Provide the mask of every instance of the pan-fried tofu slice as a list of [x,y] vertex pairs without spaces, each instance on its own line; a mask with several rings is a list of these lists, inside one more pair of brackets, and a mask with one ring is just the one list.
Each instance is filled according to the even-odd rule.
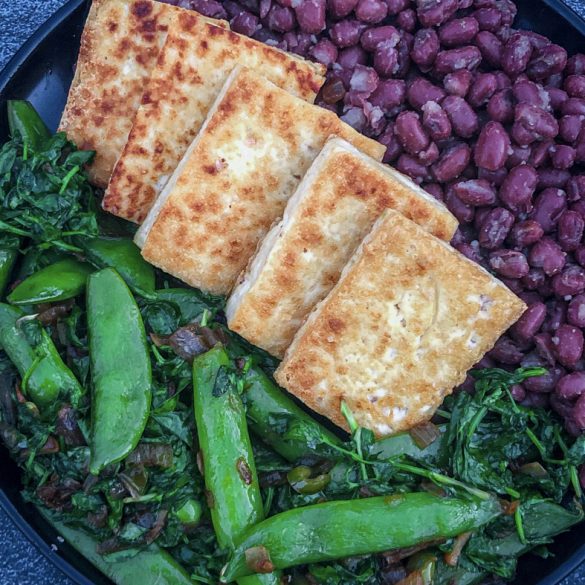
[[340,411],[341,401],[345,402],[361,426],[370,429],[379,437],[407,429],[430,418],[446,396],[465,379],[466,373],[490,349],[501,334],[519,318],[525,308],[524,303],[489,273],[397,212],[389,210],[382,215],[346,267],[338,283],[324,301],[317,306],[295,337],[275,375],[277,382],[314,410],[326,416],[343,429],[349,428]]
[[136,242],[141,246],[144,259],[193,286],[214,294],[227,294],[273,222],[281,217],[287,201],[330,135],[335,133],[378,160],[383,157],[385,147],[357,132],[338,118],[333,112],[308,103],[278,87],[250,69],[238,66],[231,74],[211,110],[203,127],[137,233]]
[[[115,163],[125,144],[146,85],[168,32],[180,14],[190,12],[184,9],[150,0],[93,0],[83,33],[76,71],[60,127],[80,148],[96,150],[96,158],[89,170],[90,179],[99,187],[106,187]],[[201,16],[197,18],[226,27],[225,21],[213,21]]]
[[127,143],[115,168],[103,201],[104,209],[128,220],[141,223],[202,125],[209,110],[230,73],[237,64],[245,65],[291,93],[312,103],[324,79],[325,68],[233,32],[210,25],[191,15],[179,19],[177,28],[170,31],[144,94],[143,102],[138,111]]
[[317,303],[325,297],[337,282],[342,270],[375,221],[386,208],[395,209],[439,238],[449,241],[457,228],[458,221],[444,206],[402,174],[362,153],[340,138],[335,137],[329,140],[310,168],[286,206],[283,218],[265,237],[231,295],[226,307],[229,327],[254,344],[281,358],[304,320]]

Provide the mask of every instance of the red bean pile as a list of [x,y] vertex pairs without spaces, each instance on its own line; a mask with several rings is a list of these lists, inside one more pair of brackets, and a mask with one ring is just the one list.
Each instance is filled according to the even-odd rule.
[[452,244],[461,252],[498,276],[528,304],[528,310],[480,364],[510,368],[539,364],[549,368],[549,373],[514,387],[514,398],[524,404],[552,408],[562,416],[573,435],[585,431],[585,361],[583,357],[585,321],[585,172],[580,167],[585,161],[585,55],[568,56],[565,50],[537,33],[512,29],[516,8],[512,0],[239,0],[167,0],[211,17],[228,18],[233,30],[327,65],[328,77],[316,103],[335,112],[350,125],[387,146],[386,161],[415,180],[450,209],[461,223]]

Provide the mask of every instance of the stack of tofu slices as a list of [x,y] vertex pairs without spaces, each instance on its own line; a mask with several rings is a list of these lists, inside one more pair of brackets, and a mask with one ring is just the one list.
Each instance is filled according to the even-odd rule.
[[347,429],[339,407],[344,400],[359,424],[382,437],[427,421],[442,401],[522,313],[525,305],[495,278],[448,245],[458,223],[445,207],[407,178],[381,162],[385,147],[353,130],[332,112],[312,104],[326,73],[322,67],[230,31],[228,25],[179,8],[148,0],[94,0],[83,38],[77,71],[61,126],[80,147],[96,149],[97,157],[89,172],[96,185],[106,188],[102,207],[109,212],[141,225],[135,238],[146,261],[204,292],[229,296],[226,311],[229,328],[282,360],[275,380],[311,408]]

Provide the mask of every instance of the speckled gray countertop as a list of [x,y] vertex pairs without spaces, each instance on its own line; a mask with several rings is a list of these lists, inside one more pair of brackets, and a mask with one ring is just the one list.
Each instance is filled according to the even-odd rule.
[[[74,585],[70,581],[30,544],[1,509],[0,511],[0,585]],[[67,0],[0,0],[0,70],[30,35],[52,14],[60,7],[65,4]],[[561,584],[563,585],[585,585],[585,564]],[[585,17],[585,0],[567,0],[566,3]]]

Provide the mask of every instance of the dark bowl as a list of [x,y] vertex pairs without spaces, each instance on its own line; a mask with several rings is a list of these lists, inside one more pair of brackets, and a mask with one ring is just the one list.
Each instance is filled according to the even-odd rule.
[[[27,99],[31,101],[52,130],[57,127],[65,102],[74,71],[80,37],[88,8],[88,0],[71,0],[35,33],[0,74],[0,142],[5,140],[8,134],[5,101],[12,98]],[[57,540],[57,534],[39,515],[31,505],[25,503],[20,496],[20,470],[0,444],[0,505],[33,544],[71,580],[81,585],[112,584],[75,550]],[[559,0],[515,0],[518,7],[517,26],[544,34],[573,53],[585,49],[585,22]],[[581,525],[572,531],[557,538],[551,549],[555,556],[545,560],[530,554],[521,561],[514,585],[555,585],[585,560],[585,532]]]

